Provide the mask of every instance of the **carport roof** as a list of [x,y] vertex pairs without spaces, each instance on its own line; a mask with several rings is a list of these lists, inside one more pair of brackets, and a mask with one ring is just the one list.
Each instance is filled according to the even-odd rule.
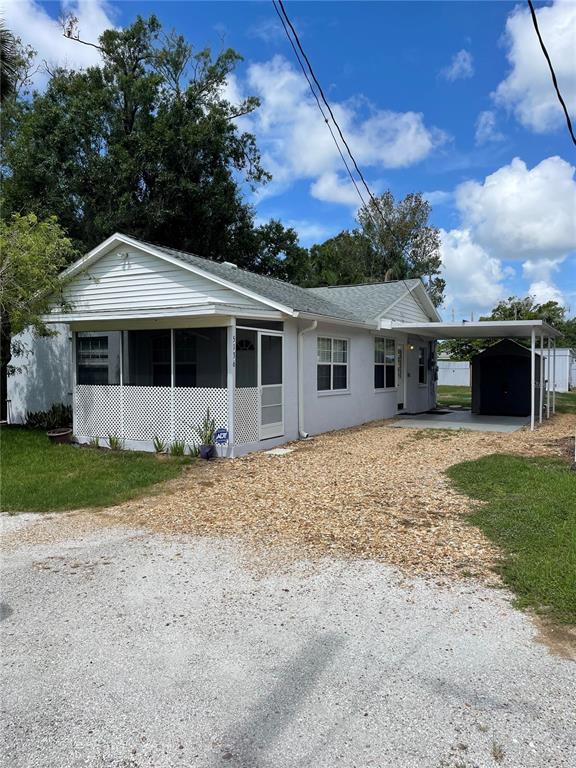
[[561,336],[561,332],[542,320],[508,320],[502,321],[494,320],[450,322],[409,323],[381,320],[381,327],[402,331],[411,334],[423,336],[434,339],[506,337],[530,338],[533,329],[537,335],[554,338]]

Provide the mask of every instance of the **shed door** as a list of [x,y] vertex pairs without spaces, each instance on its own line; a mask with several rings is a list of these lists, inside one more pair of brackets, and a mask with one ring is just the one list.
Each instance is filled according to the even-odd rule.
[[259,377],[260,399],[260,439],[266,439],[284,435],[283,400],[283,336],[278,334],[259,332]]

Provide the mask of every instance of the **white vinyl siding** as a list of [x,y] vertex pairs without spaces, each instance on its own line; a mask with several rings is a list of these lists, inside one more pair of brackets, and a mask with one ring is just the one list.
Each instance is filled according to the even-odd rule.
[[260,303],[239,293],[155,256],[124,247],[104,256],[91,267],[71,280],[64,290],[65,299],[72,305],[72,311],[104,312],[123,311],[137,308],[148,309],[185,306],[190,307],[216,303],[223,303],[246,307],[263,308]]
[[412,293],[404,297],[396,304],[386,311],[383,318],[403,322],[429,322],[430,320],[427,314]]

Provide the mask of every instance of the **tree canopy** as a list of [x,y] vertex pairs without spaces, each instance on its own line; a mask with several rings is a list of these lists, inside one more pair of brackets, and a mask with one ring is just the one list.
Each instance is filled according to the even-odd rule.
[[6,382],[13,354],[22,351],[14,348],[13,338],[30,325],[38,334],[46,334],[47,330],[42,317],[63,285],[59,275],[65,265],[77,255],[70,240],[59,226],[54,216],[41,221],[33,214],[21,215],[16,213],[8,220],[0,220],[0,283],[2,287],[0,294],[0,347],[2,420],[6,417]]
[[259,184],[268,180],[253,136],[237,129],[236,118],[255,109],[259,103],[253,97],[233,105],[223,97],[226,82],[241,57],[230,48],[213,57],[209,50],[195,51],[180,34],[165,34],[154,15],[146,20],[141,18],[125,29],[104,31],[99,42],[103,64],[80,71],[57,70],[52,73],[44,93],[34,93],[30,99],[18,99],[4,115],[3,150],[4,202],[6,212],[31,211],[42,217],[54,214],[79,248],[88,250],[116,230],[217,259],[231,258],[242,266],[254,266],[253,210],[242,198],[242,183]]

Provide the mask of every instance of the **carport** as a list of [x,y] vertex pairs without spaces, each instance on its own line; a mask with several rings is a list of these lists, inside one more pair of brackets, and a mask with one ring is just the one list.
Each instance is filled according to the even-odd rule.
[[[556,409],[555,363],[556,339],[562,334],[543,320],[483,320],[477,321],[410,323],[391,321],[383,322],[382,327],[435,340],[486,338],[505,338],[530,339],[531,376],[530,393],[531,402],[530,425],[533,431],[537,419],[540,424],[543,420],[543,406],[546,399],[546,413],[547,419]],[[537,347],[542,360],[547,365],[540,365],[538,380],[536,373],[536,353]],[[540,392],[544,389],[536,407],[536,389]],[[552,374],[545,377],[544,368]]]

